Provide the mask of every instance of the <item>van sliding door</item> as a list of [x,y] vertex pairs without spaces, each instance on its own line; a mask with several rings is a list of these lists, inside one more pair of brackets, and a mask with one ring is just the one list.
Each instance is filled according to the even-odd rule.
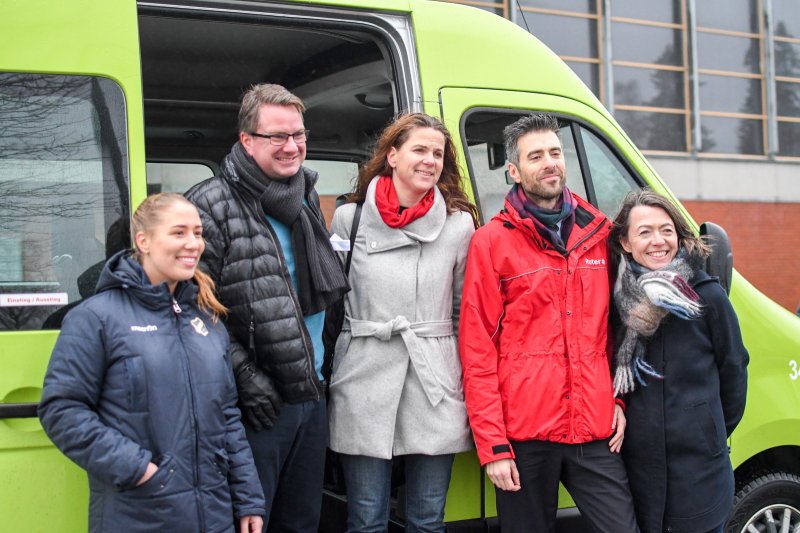
[[129,226],[132,181],[140,194],[144,189],[141,96],[135,4],[126,0],[83,0],[59,1],[4,2],[0,35],[0,480],[0,528],[4,531],[44,530],[62,532],[87,530],[87,475],[52,446],[35,416],[44,374],[61,322],[68,310],[93,293],[99,272],[108,254],[130,245]]

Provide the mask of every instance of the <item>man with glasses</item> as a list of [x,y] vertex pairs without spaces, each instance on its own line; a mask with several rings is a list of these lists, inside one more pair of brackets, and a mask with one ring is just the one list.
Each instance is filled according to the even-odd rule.
[[[200,211],[206,247],[201,260],[215,282],[220,301],[228,308],[226,323],[231,339],[231,357],[245,426],[267,502],[266,531],[316,532],[319,523],[327,433],[325,386],[322,375],[323,354],[322,333],[326,308],[343,296],[347,289],[346,279],[330,244],[315,185],[319,175],[303,166],[308,135],[303,119],[304,105],[298,97],[279,85],[258,84],[245,93],[239,113],[239,140],[222,162],[220,174],[193,187],[186,195]],[[220,450],[219,469],[226,468],[225,451]]]

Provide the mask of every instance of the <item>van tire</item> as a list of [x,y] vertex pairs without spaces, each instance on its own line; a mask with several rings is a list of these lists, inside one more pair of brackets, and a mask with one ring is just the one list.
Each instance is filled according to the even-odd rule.
[[755,478],[737,492],[735,496],[732,514],[725,528],[725,533],[747,533],[749,525],[755,527],[751,531],[769,531],[766,525],[770,514],[777,525],[777,530],[782,532],[781,523],[787,510],[791,518],[788,531],[795,532],[800,525],[800,476],[784,472],[772,472]]

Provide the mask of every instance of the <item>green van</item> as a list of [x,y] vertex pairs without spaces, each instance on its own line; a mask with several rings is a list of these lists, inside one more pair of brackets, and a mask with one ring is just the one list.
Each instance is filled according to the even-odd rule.
[[[612,217],[626,191],[646,185],[669,194],[659,177],[600,102],[556,55],[527,32],[508,21],[473,8],[425,0],[27,0],[5,0],[0,8],[0,531],[72,532],[86,530],[87,486],[84,473],[51,446],[35,416],[44,373],[65,311],[91,294],[105,257],[131,242],[127,222],[132,209],[151,191],[182,191],[213,173],[236,139],[236,118],[241,94],[251,83],[267,81],[283,84],[306,101],[309,166],[321,171],[320,191],[329,217],[337,195],[347,190],[376,133],[400,110],[421,110],[441,117],[454,135],[468,184],[485,221],[498,211],[507,188],[501,128],[529,110],[550,110],[562,119],[570,187]],[[718,255],[712,268],[727,281],[751,357],[748,408],[730,443],[737,482],[736,506],[727,530],[800,532],[800,320],[761,294],[731,268],[718,227]],[[457,458],[445,516],[453,528],[496,526],[494,495],[474,456],[468,453]],[[339,529],[344,495],[333,471],[329,481],[321,530]],[[564,491],[558,530],[581,530],[580,518]]]

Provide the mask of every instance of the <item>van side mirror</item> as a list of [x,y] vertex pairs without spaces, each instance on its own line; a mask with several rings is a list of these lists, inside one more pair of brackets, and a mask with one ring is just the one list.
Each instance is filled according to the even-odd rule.
[[495,143],[487,143],[487,147],[488,165],[490,170],[495,170],[505,165],[506,160],[505,147],[503,144]]
[[706,242],[712,249],[711,253],[706,260],[705,269],[708,274],[712,276],[718,277],[721,285],[729,295],[731,288],[733,264],[733,256],[729,238],[725,230],[720,226],[712,222],[706,221],[700,227],[700,235],[709,237]]

